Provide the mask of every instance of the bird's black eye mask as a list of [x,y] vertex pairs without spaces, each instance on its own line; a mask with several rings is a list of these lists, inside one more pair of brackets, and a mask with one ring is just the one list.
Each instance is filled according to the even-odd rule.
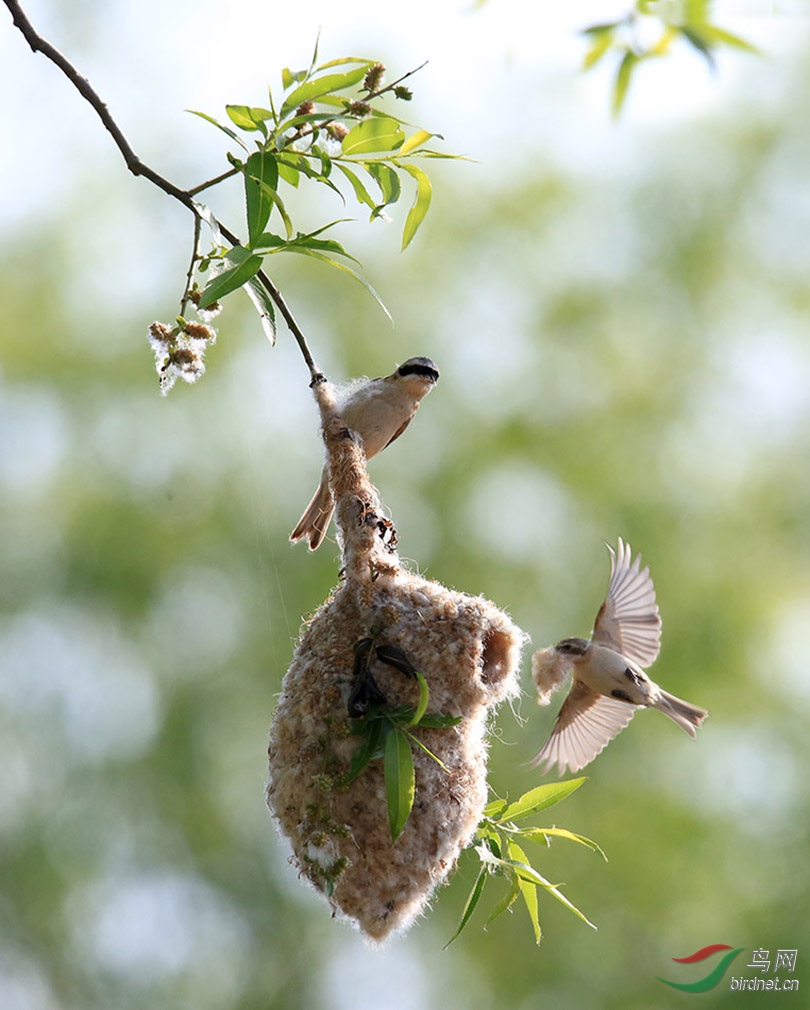
[[398,368],[398,374],[403,377],[410,375],[418,375],[430,378],[434,383],[438,381],[440,374],[435,364],[431,359],[424,357],[416,357],[410,359]]

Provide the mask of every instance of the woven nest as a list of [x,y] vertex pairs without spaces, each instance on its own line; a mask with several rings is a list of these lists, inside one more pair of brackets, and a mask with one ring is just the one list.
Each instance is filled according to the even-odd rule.
[[[364,452],[336,415],[331,387],[316,387],[343,551],[343,582],[306,625],[286,676],[270,733],[267,803],[292,846],[298,870],[328,899],[335,912],[354,921],[369,938],[381,942],[392,932],[404,930],[426,906],[434,889],[450,874],[461,851],[471,840],[486,803],[487,712],[491,706],[518,693],[517,672],[525,636],[502,611],[486,599],[455,592],[403,569],[396,553],[394,528],[382,516],[378,495],[366,476]],[[428,712],[460,717],[457,725],[440,728],[415,727],[414,734],[441,763],[414,746],[415,788],[413,806],[402,833],[392,842],[382,761],[373,759],[349,785],[344,784],[357,743],[357,719],[349,718],[357,643],[367,640],[397,648],[426,679],[429,689]],[[418,685],[397,669],[375,660],[372,675],[388,706],[417,705]]]

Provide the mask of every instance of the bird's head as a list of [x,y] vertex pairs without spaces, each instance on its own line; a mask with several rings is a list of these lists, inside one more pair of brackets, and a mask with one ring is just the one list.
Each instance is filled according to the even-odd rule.
[[418,356],[408,359],[397,368],[392,377],[397,383],[401,383],[413,394],[415,399],[420,399],[430,391],[439,379],[439,371],[435,364],[430,358]]

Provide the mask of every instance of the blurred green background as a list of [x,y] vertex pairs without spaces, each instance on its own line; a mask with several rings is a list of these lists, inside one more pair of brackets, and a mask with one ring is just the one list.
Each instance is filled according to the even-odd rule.
[[[412,115],[476,161],[436,166],[434,207],[412,248],[400,256],[396,228],[347,224],[341,238],[360,254],[397,323],[393,330],[360,288],[317,264],[279,262],[276,277],[331,377],[384,374],[413,353],[433,356],[443,377],[404,439],[372,464],[372,475],[397,523],[403,557],[445,584],[495,599],[532,637],[532,649],[589,630],[606,585],[609,561],[603,542],[624,536],[651,566],[665,626],[654,677],[712,714],[694,743],[656,714],[642,713],[588,770],[588,783],[554,812],[554,822],[599,840],[610,860],[559,841],[536,862],[600,928],[594,933],[553,901],[540,899],[544,941],[537,949],[521,908],[483,931],[484,914],[445,952],[476,870],[472,858],[407,935],[373,951],[298,879],[264,806],[266,731],[300,625],[337,580],[334,544],[312,556],[286,539],[316,483],[321,458],[306,371],[287,332],[270,348],[245,298],[229,299],[203,381],[161,398],[145,336],[149,322],[174,315],[191,247],[188,214],[126,171],[103,130],[69,85],[0,18],[0,227],[0,1005],[6,1010],[365,1008],[670,1008],[697,998],[664,987],[655,976],[689,980],[672,961],[712,942],[746,948],[731,973],[755,947],[799,949],[795,977],[808,986],[810,509],[810,97],[807,18],[751,18],[738,29],[770,49],[770,58],[729,57],[712,78],[695,56],[639,72],[622,121],[610,124],[607,76],[580,77],[575,29],[612,4],[585,3],[529,33],[531,4],[492,2],[474,16],[463,5],[381,12],[371,23],[352,2],[326,13],[313,2],[294,13],[277,4],[42,3],[28,4],[30,17],[91,76],[144,160],[185,186],[222,169],[220,136],[181,109],[219,113],[224,100],[259,104],[284,62],[306,63],[318,23],[324,23],[324,59],[359,50],[403,71],[429,57]],[[557,711],[534,706],[526,653],[520,716],[500,711],[491,752],[491,785],[514,796],[540,781],[527,766]],[[761,1005],[761,993],[729,993],[727,980],[701,999],[710,1007]],[[235,189],[216,208],[233,225],[241,210]],[[302,214],[341,217],[340,205],[301,203]]]

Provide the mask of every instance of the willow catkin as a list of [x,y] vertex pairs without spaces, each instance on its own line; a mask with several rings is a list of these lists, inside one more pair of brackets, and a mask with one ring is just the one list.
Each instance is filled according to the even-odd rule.
[[[489,600],[457,592],[403,569],[396,552],[393,526],[383,518],[377,492],[368,480],[362,448],[339,420],[330,386],[316,386],[343,558],[343,580],[306,625],[286,675],[270,732],[268,805],[291,844],[298,869],[326,898],[337,913],[354,921],[367,936],[377,942],[408,927],[453,868],[462,849],[470,842],[486,802],[487,709],[518,692],[517,673],[525,635]],[[354,644],[367,637],[399,648],[426,679],[430,691],[428,711],[462,717],[455,727],[414,729],[415,734],[445,766],[414,747],[415,795],[410,817],[395,843],[391,838],[382,761],[374,759],[349,786],[342,784],[358,741],[346,708],[353,683]],[[417,705],[418,686],[396,669],[377,662],[373,674],[389,705]]]

